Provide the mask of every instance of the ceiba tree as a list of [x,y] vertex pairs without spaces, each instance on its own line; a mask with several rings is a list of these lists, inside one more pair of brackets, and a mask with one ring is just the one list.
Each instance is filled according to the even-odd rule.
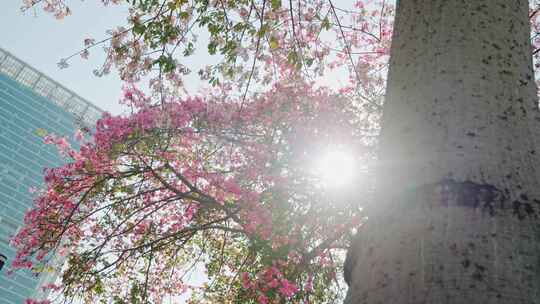
[[[35,207],[26,214],[26,225],[12,241],[19,251],[13,266],[39,272],[50,271],[53,254],[63,256],[66,263],[57,269],[62,281],[45,287],[61,294],[60,301],[138,303],[176,301],[190,290],[192,303],[319,303],[340,301],[339,269],[353,230],[359,231],[345,262],[345,280],[351,285],[345,303],[535,303],[539,292],[538,233],[536,226],[537,99],[531,61],[528,18],[537,18],[536,9],[528,15],[528,1],[481,0],[473,1],[399,1],[380,142],[374,138],[379,127],[394,7],[385,1],[357,1],[349,8],[336,6],[332,1],[271,1],[144,0],[124,2],[130,7],[128,25],[111,30],[111,36],[100,41],[88,37],[78,55],[86,59],[91,49],[104,43],[107,59],[96,75],[105,75],[114,67],[128,84],[122,101],[132,109],[131,115],[115,116],[105,114],[95,127],[78,132],[79,150],[72,149],[67,140],[49,133],[44,141],[57,146],[69,163],[46,171],[44,189],[37,194]],[[360,175],[352,188],[329,189],[321,181],[325,173],[310,169],[316,153],[329,146],[348,148],[361,166],[377,173],[376,181]],[[198,95],[184,93],[184,81],[191,68],[182,61],[198,48],[196,26],[208,31],[208,55],[220,54],[222,60],[198,71],[201,77],[214,87]],[[72,13],[65,0],[27,1],[25,8],[41,5],[60,19]],[[325,74],[349,76],[335,87],[324,87]],[[204,272],[207,282],[197,286],[189,276],[193,269]],[[144,94],[137,82],[150,77],[150,89]],[[60,61],[60,67],[68,66],[71,56]],[[119,4],[121,0],[102,1],[106,4]]]
[[380,141],[378,199],[372,206],[372,213],[348,259],[350,287],[346,303],[540,303],[540,236],[538,228],[539,184],[538,140],[540,119],[532,65],[528,5],[527,1],[482,0],[468,1],[405,1],[398,2]]

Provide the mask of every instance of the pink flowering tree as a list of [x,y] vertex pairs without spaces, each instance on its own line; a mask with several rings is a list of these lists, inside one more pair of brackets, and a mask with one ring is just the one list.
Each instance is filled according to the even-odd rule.
[[[356,193],[326,191],[310,162],[313,155],[321,146],[346,142],[363,158],[369,157],[369,143],[355,131],[355,112],[345,100],[340,101],[322,89],[313,91],[309,85],[296,84],[292,86],[278,86],[252,100],[240,110],[240,105],[207,96],[203,98],[168,99],[159,106],[146,105],[143,94],[135,89],[125,89],[125,101],[137,110],[129,117],[103,116],[88,140],[82,140],[80,151],[72,150],[64,139],[47,135],[46,141],[57,145],[69,161],[64,167],[46,170],[46,187],[36,200],[36,207],[26,215],[26,225],[13,241],[19,250],[15,266],[33,269],[44,269],[53,254],[66,256],[61,285],[48,287],[61,290],[68,299],[80,297],[89,302],[112,298],[121,301],[161,302],[168,296],[178,296],[191,289],[194,298],[219,302],[256,300],[260,302],[293,300],[318,302],[334,297],[333,293],[324,292],[336,279],[336,263],[352,228],[358,227],[362,216]],[[204,269],[208,282],[204,287],[194,288],[188,274],[196,267]]]
[[[372,185],[368,174],[355,174],[354,187],[329,188],[323,183],[325,172],[312,169],[318,154],[329,146],[348,148],[359,167],[368,168],[375,158],[376,140],[391,37],[394,2],[382,0],[356,0],[342,8],[330,0],[190,0],[101,0],[106,5],[129,5],[128,23],[112,30],[106,39],[85,38],[83,50],[61,60],[59,65],[66,68],[77,55],[87,59],[93,49],[104,44],[107,58],[95,75],[104,75],[115,69],[126,83],[122,102],[132,109],[131,115],[118,116],[104,115],[93,129],[79,134],[80,149],[72,149],[67,141],[49,134],[44,141],[56,145],[67,160],[66,166],[46,170],[45,184],[35,201],[35,207],[26,214],[25,226],[12,241],[19,251],[13,266],[43,273],[52,265],[61,273],[58,282],[45,287],[57,293],[59,301],[82,300],[89,303],[166,303],[189,297],[192,303],[328,303],[340,298],[341,264],[352,233],[363,225],[362,206],[369,202]],[[217,59],[197,72],[214,87],[201,95],[184,91],[185,74],[193,73],[185,60],[194,53],[205,51]],[[39,6],[59,19],[71,14],[68,0],[25,0],[23,9]],[[530,3],[534,45],[538,47],[538,3]],[[206,31],[210,37],[202,48],[196,37],[199,31]],[[150,90],[141,89],[141,79],[150,79]],[[56,265],[50,261],[60,255],[65,264]],[[203,272],[203,284],[192,277]],[[342,82],[326,84],[343,75]]]

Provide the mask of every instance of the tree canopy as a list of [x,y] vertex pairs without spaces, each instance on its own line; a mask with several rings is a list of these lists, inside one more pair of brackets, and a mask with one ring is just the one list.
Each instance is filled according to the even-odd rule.
[[[121,101],[131,109],[130,115],[113,116],[105,113],[95,126],[77,131],[78,149],[73,149],[67,140],[48,133],[43,141],[56,146],[67,162],[64,166],[45,170],[45,187],[36,194],[35,207],[26,214],[25,226],[12,241],[19,251],[12,266],[37,272],[60,271],[60,280],[49,286],[58,301],[98,303],[178,303],[183,296],[193,303],[331,303],[339,300],[343,291],[340,269],[351,234],[360,228],[364,219],[362,207],[370,203],[372,188],[371,167],[376,157],[376,142],[391,39],[394,2],[382,0],[356,0],[343,7],[329,0],[102,0],[104,5],[124,5],[130,8],[127,24],[111,30],[106,39],[85,38],[83,49],[58,63],[63,68],[78,57],[87,58],[93,50],[103,45],[108,58],[96,72],[99,77],[115,69],[126,83]],[[316,159],[327,150],[347,150],[356,160],[354,179],[350,185],[330,186],[325,181],[326,172],[315,168]],[[193,72],[184,60],[196,52],[205,52],[216,61],[197,72],[212,87],[203,93],[186,92],[184,85],[186,75]],[[71,15],[68,0],[25,0],[23,10],[39,7],[60,19]],[[530,2],[533,44],[539,44],[538,2]],[[343,82],[327,84],[336,76],[346,75]],[[205,273],[199,281],[192,274]],[[150,88],[141,88],[147,79]]]

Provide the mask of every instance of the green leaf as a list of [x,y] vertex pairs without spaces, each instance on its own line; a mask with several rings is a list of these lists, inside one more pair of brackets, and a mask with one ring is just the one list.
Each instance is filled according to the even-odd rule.
[[276,10],[280,8],[281,8],[282,2],[281,4],[281,0],[272,0],[271,2],[271,6],[272,10]]
[[176,67],[176,65],[174,59],[169,55],[161,55],[159,58],[154,61],[154,64],[156,64],[161,68],[163,73],[169,73],[173,71]]
[[323,29],[328,30],[330,29],[331,25],[329,20],[328,17],[327,17],[322,20],[322,24],[321,25]]
[[271,49],[275,49],[279,48],[279,44],[278,40],[275,36],[271,36],[270,39],[269,44]]
[[290,51],[287,57],[288,62],[293,65],[297,65],[298,61],[298,56],[296,52],[294,51]]
[[208,45],[208,53],[211,55],[215,55],[216,53],[217,47],[217,43],[213,41],[211,41]]
[[102,281],[98,277],[94,286],[93,289],[96,294],[103,294],[104,292]]
[[47,130],[46,130],[42,128],[39,128],[35,130],[35,134],[40,137],[44,137],[48,134]]
[[179,13],[179,15],[180,19],[185,20],[189,19],[190,15],[188,12],[183,11]]
[[132,31],[133,31],[134,34],[138,34],[140,35],[144,34],[144,33],[146,29],[145,25],[140,23],[136,23],[133,27]]
[[265,24],[262,25],[257,34],[260,38],[264,37],[269,28],[269,25],[265,23]]
[[141,293],[139,286],[135,283],[131,286],[130,295],[130,303],[133,304],[137,304],[141,302],[139,300]]
[[116,304],[125,304],[125,303],[120,297],[115,295],[113,298],[113,303]]
[[195,49],[194,50],[194,46],[192,42],[190,40],[187,45],[183,53],[183,55],[187,57],[188,56],[192,55],[193,54]]

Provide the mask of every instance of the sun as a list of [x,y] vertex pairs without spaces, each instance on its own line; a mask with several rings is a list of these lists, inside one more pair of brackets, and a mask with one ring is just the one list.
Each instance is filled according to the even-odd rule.
[[333,148],[321,153],[316,161],[315,172],[322,186],[329,189],[341,189],[351,185],[355,175],[356,163],[354,156],[344,148]]

